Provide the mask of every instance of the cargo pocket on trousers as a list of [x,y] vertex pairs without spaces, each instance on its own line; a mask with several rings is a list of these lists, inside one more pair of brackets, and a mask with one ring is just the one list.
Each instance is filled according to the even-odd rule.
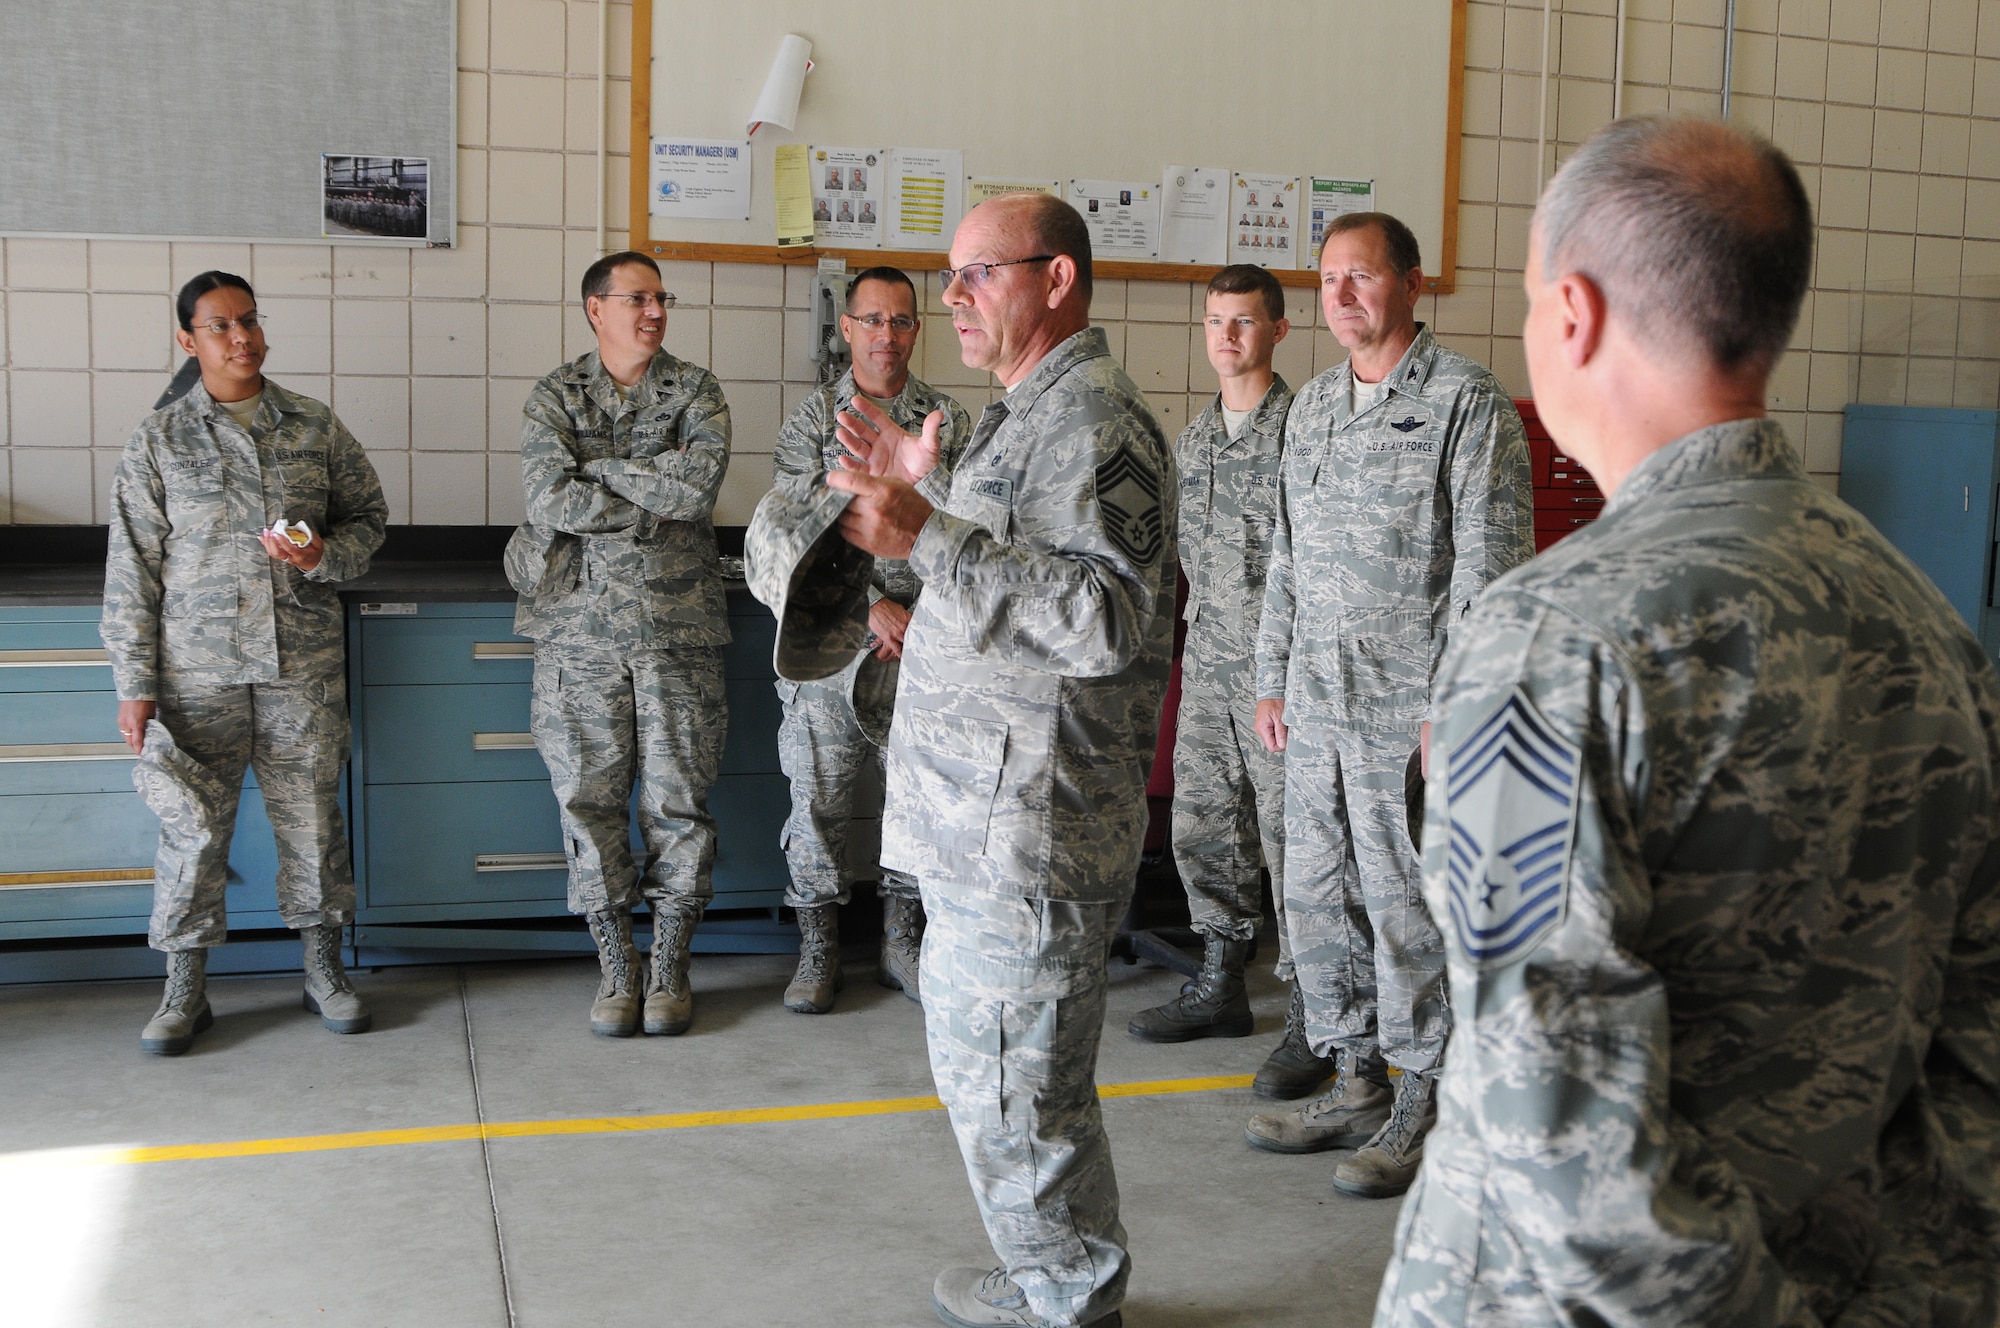
[[913,707],[898,715],[898,732],[910,778],[909,793],[917,799],[918,806],[904,810],[911,835],[954,852],[977,855],[985,853],[992,811],[1005,755],[1007,724]]

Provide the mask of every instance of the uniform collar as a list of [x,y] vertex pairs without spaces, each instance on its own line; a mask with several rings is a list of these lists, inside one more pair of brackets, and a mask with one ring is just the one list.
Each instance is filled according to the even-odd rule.
[[[563,367],[560,371],[563,381],[581,388],[599,405],[614,415],[620,405],[616,386],[604,367],[598,350],[591,350]],[[653,356],[639,380],[627,391],[626,403],[635,406],[650,404],[660,394],[663,387],[677,372],[680,362],[662,347]]]
[[[1274,374],[1273,381],[1250,415],[1246,432],[1273,438],[1281,438],[1292,391],[1281,375]],[[1221,434],[1224,446],[1232,441],[1223,412],[1222,400],[1219,391],[1202,414],[1213,429]]]
[[[1440,348],[1426,323],[1419,322],[1414,340],[1384,380],[1390,390],[1370,410],[1387,404],[1391,397],[1399,393],[1420,399],[1434,369]],[[1356,415],[1352,408],[1353,388],[1353,372],[1350,359],[1335,368],[1331,384],[1334,394],[1333,424],[1335,428],[1344,427]]]
[[1605,514],[1639,503],[1654,492],[1725,480],[1755,478],[1802,478],[1805,473],[1798,455],[1779,423],[1769,417],[1725,422],[1700,429],[1662,447],[1633,468],[1606,505]]
[[[890,416],[902,423],[909,413],[917,409],[919,389],[923,386],[914,374],[908,374],[903,389],[894,397],[884,403]],[[832,385],[831,390],[835,405],[862,395],[850,366]],[[921,410],[920,415],[929,413]]]
[[[281,415],[304,413],[307,400],[282,387],[266,376],[256,411],[251,422],[274,426]],[[182,399],[189,411],[205,419],[234,418],[207,392],[205,384],[198,379]]]
[[1018,416],[1030,410],[1041,395],[1078,364],[1089,359],[1109,356],[1108,337],[1102,328],[1090,327],[1072,335],[1049,352],[1026,376],[1007,391],[1004,400],[1010,414]]

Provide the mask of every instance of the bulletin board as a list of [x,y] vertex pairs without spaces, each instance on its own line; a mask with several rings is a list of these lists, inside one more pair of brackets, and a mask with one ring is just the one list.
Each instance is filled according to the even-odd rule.
[[[324,154],[345,154],[381,162],[392,183],[336,184],[336,198],[396,213],[400,238],[355,237],[355,243],[450,244],[455,228],[457,8],[455,0],[92,0],[86,3],[8,4],[0,43],[1,233],[192,239],[321,240]],[[425,169],[427,202],[419,211],[408,199]]]
[[[812,265],[822,255],[929,271],[945,265],[942,252],[776,246],[773,159],[780,143],[962,149],[967,175],[992,178],[1157,180],[1166,164],[1375,180],[1377,207],[1405,219],[1420,240],[1428,289],[1450,291],[1455,273],[1466,0],[1253,0],[1227,7],[1204,0],[1023,0],[1001,8],[944,0],[886,0],[834,5],[821,0],[634,0],[631,229],[634,247],[662,258]],[[795,130],[763,126],[754,137],[750,220],[661,220],[648,215],[648,145],[654,135],[740,139],[780,41],[789,32],[810,40],[815,67],[805,83]],[[1103,277],[1204,282],[1216,268],[1182,263],[1098,262]],[[1276,270],[1286,285],[1315,286],[1315,271]]]

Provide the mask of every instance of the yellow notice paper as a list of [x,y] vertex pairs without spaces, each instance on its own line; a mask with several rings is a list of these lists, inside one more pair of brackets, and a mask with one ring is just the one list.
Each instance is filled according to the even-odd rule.
[[1017,193],[1036,192],[1061,197],[1060,181],[1034,181],[1026,180],[969,178],[966,185],[966,207],[969,209],[993,198]]
[[776,147],[775,170],[776,242],[779,248],[810,246],[814,240],[813,204],[809,166],[809,146],[804,144],[787,144]]

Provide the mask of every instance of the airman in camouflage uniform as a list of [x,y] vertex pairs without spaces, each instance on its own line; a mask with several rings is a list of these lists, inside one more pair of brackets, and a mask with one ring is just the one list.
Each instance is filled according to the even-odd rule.
[[[602,1035],[630,1036],[642,1022],[629,910],[643,898],[653,913],[655,936],[642,1016],[647,1033],[679,1034],[691,1023],[688,941],[711,893],[717,831],[706,800],[719,771],[727,724],[721,650],[730,637],[711,515],[730,457],[730,414],[715,377],[659,348],[669,302],[651,259],[629,252],[601,259],[586,274],[583,291],[601,346],[545,376],[524,405],[523,472],[528,520],[515,542],[546,550],[543,575],[519,599],[514,629],[536,641],[531,727],[558,799],[569,865],[569,907],[590,917],[603,971],[591,1027]],[[644,863],[634,863],[627,835],[635,776]]]
[[1428,1160],[1405,1206],[1376,1324],[1994,1325],[2000,1311],[2000,686],[1978,642],[1926,577],[1853,511],[1811,482],[1781,427],[1762,416],[1765,384],[1795,322],[1811,269],[1811,205],[1784,154],[1740,131],[1697,121],[1617,121],[1577,151],[1546,193],[1529,246],[1527,354],[1543,419],[1611,495],[1600,520],[1494,585],[1455,634],[1436,687],[1423,889],[1445,927],[1456,1018]]
[[992,369],[1010,391],[984,413],[956,469],[947,476],[875,411],[841,435],[880,474],[887,455],[900,480],[843,472],[829,481],[858,493],[840,523],[849,540],[879,556],[906,556],[926,587],[911,624],[890,746],[883,861],[918,878],[931,924],[923,947],[922,986],[932,1063],[1000,1269],[948,1269],[933,1288],[933,1306],[949,1325],[1117,1325],[1130,1266],[1093,1077],[1103,1018],[1107,948],[1133,888],[1147,812],[1144,792],[1171,657],[1174,484],[1170,450],[1141,394],[1111,357],[1103,331],[1088,328],[1089,239],[1080,217],[1061,201],[1034,194],[986,202],[968,214],[954,239],[945,293],[968,365]]
[[[264,341],[248,284],[229,274],[205,273],[189,282],[178,302],[185,348],[202,356],[203,382],[143,422],[126,445],[112,488],[102,629],[120,702],[120,730],[142,758],[134,781],[162,819],[148,944],[170,955],[168,997],[141,1044],[156,1054],[178,1054],[211,1019],[204,993],[205,950],[224,942],[227,863],[244,773],[253,766],[276,839],[279,914],[306,941],[307,1002],[334,1031],[362,1032],[369,1020],[339,961],[340,932],[356,904],[352,868],[337,794],[350,739],[345,697],[345,618],[334,583],[361,575],[384,538],[388,507],[365,452],[327,406],[262,379]],[[282,546],[267,531],[280,520],[304,522],[314,535],[305,549]]]
[[[776,682],[784,711],[778,739],[781,765],[790,782],[793,809],[782,834],[790,871],[785,903],[799,911],[802,939],[799,973],[785,995],[788,1008],[813,1014],[831,1009],[838,982],[838,938],[835,907],[849,901],[848,834],[856,783],[866,763],[880,767],[884,750],[857,717],[853,694],[856,683],[874,682],[893,692],[893,680],[862,679],[863,656],[845,671],[821,682]],[[871,395],[900,429],[919,432],[931,411],[942,411],[940,464],[949,471],[972,431],[967,411],[950,397],[907,373],[918,330],[917,303],[909,279],[895,269],[869,269],[849,282],[843,328],[857,352],[860,371],[879,389]],[[779,475],[819,475],[838,469],[845,450],[836,437],[836,419],[860,390],[855,368],[801,400],[780,430],[773,466]],[[882,869],[879,887],[885,914],[877,980],[917,998],[922,915],[916,881],[891,869]],[[922,587],[905,560],[876,559],[871,597],[902,624]],[[862,654],[879,656],[878,667],[895,673],[902,646],[900,632],[886,642],[879,632]]]
[[[1405,1072],[1396,1092],[1428,1100],[1449,1025],[1441,938],[1418,896],[1418,865],[1405,811],[1404,774],[1428,706],[1431,676],[1451,631],[1491,580],[1532,556],[1532,479],[1523,427],[1509,398],[1488,370],[1439,344],[1412,312],[1421,280],[1414,238],[1393,218],[1368,212],[1343,217],[1329,229],[1323,254],[1326,318],[1351,351],[1349,361],[1316,377],[1299,393],[1288,416],[1278,519],[1258,646],[1259,723],[1287,754],[1285,906],[1312,1047],[1344,1061],[1333,1090],[1296,1112],[1253,1118],[1246,1133],[1252,1145],[1286,1153],[1361,1145],[1335,1169],[1335,1186],[1362,1197],[1400,1195],[1413,1176],[1428,1115],[1392,1115],[1385,1061]],[[1357,385],[1355,363],[1366,355],[1372,383]]]

